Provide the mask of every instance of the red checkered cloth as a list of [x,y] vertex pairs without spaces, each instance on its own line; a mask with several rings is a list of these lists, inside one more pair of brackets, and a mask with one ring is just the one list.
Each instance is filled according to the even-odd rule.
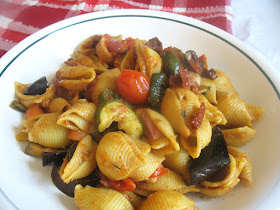
[[170,12],[187,16],[209,23],[222,29],[232,34],[232,10],[230,0],[0,0],[0,57],[19,42],[31,34],[49,25],[59,21],[65,19],[82,14],[103,10],[122,9],[146,9]]

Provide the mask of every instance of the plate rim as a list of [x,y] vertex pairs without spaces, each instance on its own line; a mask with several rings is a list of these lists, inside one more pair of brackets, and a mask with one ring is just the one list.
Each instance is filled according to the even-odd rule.
[[[280,94],[279,90],[280,88],[278,76],[269,64],[265,63],[265,59],[262,55],[245,44],[232,35],[214,26],[196,19],[168,12],[147,10],[145,9],[124,9],[126,10],[116,9],[118,10],[99,11],[97,12],[84,14],[69,18],[52,24],[32,34],[17,44],[4,55],[0,60],[0,81],[2,80],[2,76],[13,62],[31,47],[45,38],[57,32],[70,27],[87,22],[112,18],[133,17],[163,19],[161,20],[171,21],[189,26],[198,29],[211,35],[221,40],[232,47],[239,52],[255,65],[258,70],[262,73],[273,89],[278,98],[278,102],[280,103]],[[0,186],[0,192],[12,207],[19,209],[10,199],[5,193]],[[280,183],[279,177],[269,195],[264,196],[263,201],[266,200]]]

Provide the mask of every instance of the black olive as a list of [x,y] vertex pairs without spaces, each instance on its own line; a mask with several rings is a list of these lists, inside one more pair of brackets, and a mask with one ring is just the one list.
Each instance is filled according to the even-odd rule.
[[190,157],[190,159],[188,163],[188,167],[189,177],[187,181],[188,186],[189,185],[194,185],[206,180],[209,178],[213,179],[213,175],[225,167],[230,163],[230,160],[227,148],[227,146],[222,133],[219,128],[214,128],[212,132],[212,136],[211,141],[208,146],[204,148],[201,152],[200,156],[198,158],[194,159]]
[[70,161],[73,156],[78,144],[78,142],[76,142],[72,144],[68,152],[68,161]]
[[74,180],[67,184],[62,180],[59,173],[60,167],[61,166],[54,166],[51,174],[52,180],[56,187],[61,191],[67,195],[71,197],[74,197],[74,193],[75,187],[76,185],[81,184],[82,186],[86,186],[87,185],[95,187],[99,182],[100,179],[95,172],[97,171],[92,172],[91,174],[86,177],[76,180]]
[[42,77],[36,81],[32,84],[25,90],[24,95],[40,95],[45,93],[47,88],[49,87],[49,84],[45,76],[43,77]]

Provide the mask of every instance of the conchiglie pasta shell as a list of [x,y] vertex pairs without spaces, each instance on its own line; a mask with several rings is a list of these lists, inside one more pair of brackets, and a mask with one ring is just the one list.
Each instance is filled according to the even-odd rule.
[[187,187],[185,183],[180,175],[172,171],[167,169],[169,172],[166,174],[157,178],[157,180],[155,183],[145,182],[141,182],[137,183],[137,188],[141,190],[151,191],[152,192],[162,190],[177,190]]
[[229,186],[213,188],[202,188],[200,189],[200,193],[201,193],[208,196],[213,197],[221,197],[231,192],[235,186],[239,183],[240,179],[236,178],[233,180],[232,180],[231,184]]
[[183,111],[181,105],[180,99],[177,95],[175,91],[171,89],[166,89],[161,105],[161,112],[164,116],[169,122],[172,126],[175,131],[176,131],[186,138],[190,135],[190,131],[188,127],[186,126],[184,118],[182,114]]
[[205,104],[205,117],[207,118],[211,125],[213,127],[218,124],[220,125],[224,125],[228,122],[227,121],[225,117],[221,111],[219,111],[217,107],[213,106],[202,94],[198,95],[199,100],[202,104],[203,101]]
[[221,130],[224,136],[226,142],[228,146],[239,147],[247,144],[254,136],[256,132],[256,129],[252,127],[244,126],[244,127],[229,129],[225,129]]
[[[154,152],[158,154],[165,155],[170,154],[179,150],[179,145],[176,140],[176,137],[174,133],[173,129],[168,121],[164,116],[157,112],[148,108],[141,108],[136,110],[136,113],[139,118],[144,126],[144,134],[149,140],[150,144],[153,149],[155,149]],[[156,132],[152,130],[151,129],[157,130],[158,133],[161,133],[160,136],[154,137],[151,134],[151,132]]]
[[141,205],[143,201],[143,199],[139,196],[133,192],[129,191],[118,191],[125,196],[134,208],[134,209],[138,209]]
[[204,148],[210,143],[212,134],[212,128],[208,120],[204,117],[200,126],[191,136],[186,139],[182,136],[180,136],[180,140],[183,147],[192,158],[198,158],[200,154],[202,149]]
[[218,76],[214,81],[214,82],[216,86],[216,90],[218,91],[222,91],[227,93],[231,95],[238,96],[239,96],[238,92],[235,90],[230,80],[225,73],[219,70],[216,70]]
[[68,135],[68,129],[62,126],[57,124],[56,122],[59,116],[59,113],[51,113],[49,114],[44,114],[44,115],[40,117],[40,119],[36,121],[31,130],[28,134],[29,141],[40,144],[41,145],[46,147],[55,148],[64,148],[71,144],[71,140],[70,142],[67,137]]
[[47,109],[49,113],[60,112],[62,113],[64,110],[70,108],[70,106],[69,102],[65,99],[61,97],[56,97],[58,98],[55,98],[50,101],[48,106]]
[[55,93],[55,86],[52,84],[50,84],[45,93],[40,95],[24,95],[25,90],[32,84],[24,84],[17,82],[14,83],[15,90],[15,94],[19,99],[19,100],[25,107],[29,108],[34,105],[37,104],[47,101],[53,98]]
[[200,89],[203,88],[207,89],[203,93],[205,97],[210,103],[215,104],[217,103],[216,98],[216,86],[213,80],[202,77],[201,78],[201,84]]
[[228,123],[224,126],[227,128],[233,128],[247,126],[251,125],[252,118],[249,114],[243,101],[237,97],[233,95],[228,94],[224,92],[218,92],[217,95],[217,107],[224,115]]
[[91,186],[82,187],[81,185],[77,185],[75,188],[75,192],[74,199],[76,205],[82,210],[90,210],[94,209],[107,210],[133,210],[133,207],[125,196],[121,194],[121,193],[114,190],[108,189],[89,187]]
[[139,149],[135,142],[127,135],[122,132],[109,132],[102,138],[98,145],[96,156],[98,166],[101,172],[111,180],[122,180],[127,178],[137,169],[145,165],[147,161],[146,157]]
[[95,124],[95,115],[96,107],[94,103],[90,103],[86,102],[87,103],[77,103],[75,104],[69,109],[65,112],[60,115],[57,121],[58,124],[63,126],[72,130],[80,130],[78,129],[85,131],[86,133],[89,129],[90,124]]
[[96,74],[93,68],[89,68],[84,66],[78,65],[80,66],[67,66],[60,68],[58,72],[57,73],[59,76],[59,86],[63,87],[68,90],[73,91],[81,91],[86,89],[89,84],[93,81],[96,75]]
[[252,167],[250,159],[246,153],[234,147],[230,146],[228,146],[228,152],[233,156],[236,158],[243,159],[245,158],[247,161],[243,168],[242,169],[239,177],[244,185],[247,186],[251,186],[253,183],[253,174]]
[[172,154],[167,155],[165,156],[165,160],[163,161],[163,165],[168,168],[179,174],[183,177],[186,175],[188,165],[189,155],[182,147],[180,150]]
[[115,68],[108,71],[104,72],[97,77],[94,82],[94,87],[92,91],[91,96],[92,101],[96,104],[98,104],[98,97],[105,89],[109,89],[115,92],[117,92],[117,86],[116,82],[119,75],[120,75],[120,70],[117,68]]
[[148,197],[142,204],[139,209],[140,210],[148,210],[153,209],[157,210],[166,209],[182,209],[191,210],[198,209],[195,205],[194,201],[191,199],[175,191],[171,191],[163,190],[164,191],[159,191],[152,194],[148,196]]
[[[63,181],[68,184],[71,181],[85,177],[92,173],[95,169],[97,165],[96,160],[96,156],[97,144],[93,141],[89,135],[88,135],[82,139],[78,144],[73,156],[69,162],[64,166],[66,167],[61,167],[60,174]],[[65,157],[64,162],[69,160]]]
[[259,121],[261,117],[262,117],[264,113],[264,109],[261,107],[256,106],[249,104],[246,102],[244,102],[245,106],[248,111],[248,112],[251,117],[253,122],[258,121]]
[[137,169],[136,169],[130,177],[130,179],[136,182],[144,181],[145,180],[149,178],[155,171],[158,168],[165,158],[163,155],[159,155],[151,153],[148,153],[147,156],[147,162],[144,166]]
[[113,60],[113,55],[108,51],[106,43],[106,38],[104,37],[103,36],[96,46],[96,52],[98,57],[100,61],[108,64],[112,64]]

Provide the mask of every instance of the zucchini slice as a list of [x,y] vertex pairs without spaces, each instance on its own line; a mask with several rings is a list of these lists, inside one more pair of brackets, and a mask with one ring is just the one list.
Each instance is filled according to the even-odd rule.
[[98,129],[99,132],[103,132],[105,129],[109,128],[113,121],[118,122],[118,129],[124,131],[128,134],[137,138],[139,138],[142,134],[143,130],[142,125],[139,120],[134,111],[133,111],[127,106],[121,102],[116,100],[111,100],[106,103],[102,104],[99,105],[96,112],[96,121]]

